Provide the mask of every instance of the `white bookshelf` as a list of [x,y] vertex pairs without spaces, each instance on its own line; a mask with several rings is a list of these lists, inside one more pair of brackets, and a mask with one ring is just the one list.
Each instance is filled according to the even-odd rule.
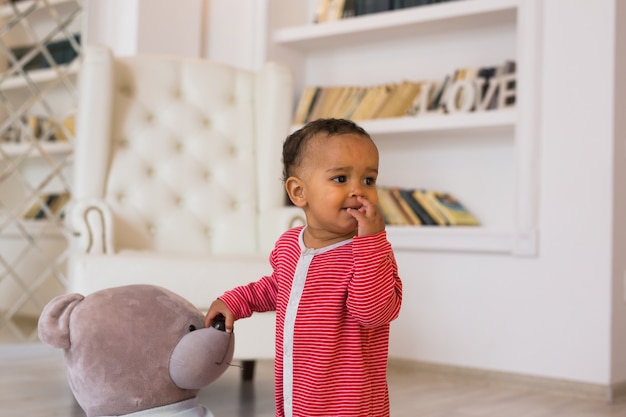
[[[270,2],[268,17],[271,30],[267,56],[291,65],[298,89],[311,85],[370,85],[407,79],[440,79],[456,67],[499,64],[508,59],[515,59],[518,86],[515,109],[358,121],[376,141],[381,153],[381,177],[388,185],[438,188],[456,195],[481,221],[481,227],[411,227],[387,226],[389,236],[396,249],[423,251],[459,251],[532,255],[537,253],[537,231],[536,210],[538,187],[536,170],[539,103],[538,80],[539,44],[534,21],[538,8],[538,0],[460,0],[366,15],[318,24],[311,24],[317,1],[313,0],[298,9],[293,3]],[[291,7],[290,19],[276,10]]]

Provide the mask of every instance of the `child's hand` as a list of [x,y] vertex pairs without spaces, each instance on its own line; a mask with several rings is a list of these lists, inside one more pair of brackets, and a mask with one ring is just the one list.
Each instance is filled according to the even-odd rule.
[[216,299],[211,305],[205,317],[205,327],[207,328],[211,326],[214,318],[220,314],[224,316],[225,320],[225,324],[226,330],[229,333],[233,331],[234,323],[234,316],[223,301]]
[[384,219],[377,205],[362,197],[360,196],[356,199],[363,205],[357,210],[349,208],[348,213],[352,215],[358,222],[358,228],[357,235],[362,236],[374,234],[384,230],[385,226]]

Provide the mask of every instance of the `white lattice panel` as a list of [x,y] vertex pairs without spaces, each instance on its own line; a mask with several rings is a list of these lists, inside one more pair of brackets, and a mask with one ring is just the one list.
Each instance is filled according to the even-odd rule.
[[0,342],[12,342],[33,341],[37,339],[36,322],[43,306],[54,296],[65,290],[68,239],[70,234],[63,222],[63,208],[71,194],[70,183],[73,135],[73,118],[76,105],[76,76],[79,67],[82,2],[78,0],[24,0],[20,1],[5,1],[0,4]]

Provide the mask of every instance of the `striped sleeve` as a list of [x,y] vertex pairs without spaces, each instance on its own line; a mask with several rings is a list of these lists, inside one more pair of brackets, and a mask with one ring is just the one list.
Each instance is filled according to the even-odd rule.
[[[255,282],[252,282],[244,286],[237,287],[224,293],[218,298],[226,304],[236,320],[249,317],[255,312],[275,311],[276,307],[277,283],[275,273],[271,275],[265,276]],[[276,251],[273,251],[270,256],[270,263],[274,271],[275,265]]]
[[402,284],[398,274],[397,266],[390,242],[386,239],[386,232],[382,231],[374,235],[358,236],[353,239],[354,275],[348,287],[347,307],[350,315],[364,327],[375,327],[389,323],[398,317],[400,310],[402,298]]

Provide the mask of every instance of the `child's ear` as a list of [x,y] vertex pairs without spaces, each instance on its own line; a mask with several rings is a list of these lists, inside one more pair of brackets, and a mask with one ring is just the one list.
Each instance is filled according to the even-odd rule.
[[295,206],[300,207],[304,207],[306,203],[306,200],[304,196],[304,192],[303,185],[300,179],[296,177],[289,177],[285,182],[285,188],[288,196],[291,201]]

